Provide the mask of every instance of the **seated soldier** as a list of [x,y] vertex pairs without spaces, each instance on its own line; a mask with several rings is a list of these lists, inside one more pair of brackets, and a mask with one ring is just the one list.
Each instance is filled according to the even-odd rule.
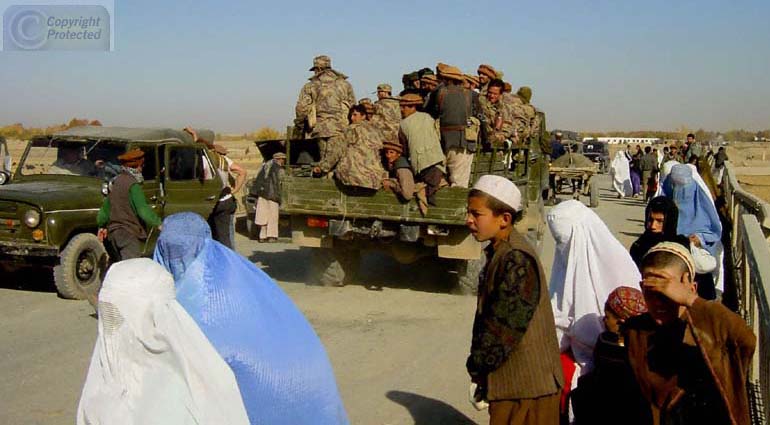
[[416,111],[423,103],[422,97],[415,94],[408,94],[401,97],[400,102],[402,118],[399,130],[399,140],[409,154],[409,159],[418,180],[427,184],[426,193],[429,204],[435,205],[435,193],[442,187],[447,185],[445,178],[445,157],[441,147],[439,134],[436,128],[435,121],[428,113]]
[[742,319],[719,302],[707,301],[699,297],[693,277],[695,267],[689,250],[676,243],[665,242],[655,246],[647,253],[642,262],[642,289],[648,309],[647,313],[626,321],[624,338],[628,351],[630,364],[643,395],[650,406],[655,424],[750,424],[748,399],[746,386],[747,372],[756,344],[756,336]]
[[400,144],[386,141],[383,146],[383,152],[386,162],[386,168],[389,175],[383,181],[383,187],[387,190],[391,191],[397,195],[399,199],[407,202],[417,196],[418,200],[418,205],[423,215],[427,213],[427,199],[425,193],[425,185],[422,183],[415,184],[413,171],[407,158],[403,156],[403,149]]
[[358,194],[369,196],[381,188],[383,178],[386,174],[382,166],[379,153],[382,146],[382,134],[370,123],[366,121],[366,110],[365,106],[358,104],[350,108],[348,116],[350,124],[345,130],[342,136],[334,141],[327,154],[313,170],[315,175],[321,175],[334,171],[335,176],[340,183],[351,188],[355,188]]

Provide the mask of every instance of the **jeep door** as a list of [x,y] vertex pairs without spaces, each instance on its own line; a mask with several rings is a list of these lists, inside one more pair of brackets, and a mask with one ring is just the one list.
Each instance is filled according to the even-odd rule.
[[163,209],[164,217],[179,212],[196,212],[206,220],[212,211],[222,189],[222,184],[211,163],[203,148],[190,145],[169,144],[165,146],[164,181],[164,197],[165,203]]

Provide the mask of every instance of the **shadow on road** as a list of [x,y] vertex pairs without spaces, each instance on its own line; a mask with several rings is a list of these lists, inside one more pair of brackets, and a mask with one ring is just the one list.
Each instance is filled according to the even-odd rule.
[[2,273],[2,279],[0,279],[0,288],[37,292],[57,292],[53,280],[53,274],[52,269],[44,267],[33,268],[29,267],[25,268],[11,269],[0,269],[0,273]]
[[415,425],[475,425],[475,422],[453,407],[441,401],[433,399],[412,393],[400,391],[389,391],[385,396],[390,400],[405,407],[412,416]]
[[620,233],[627,236],[637,238],[641,236],[643,234],[640,232],[631,232],[622,231],[618,232]]
[[[408,265],[401,264],[384,253],[376,252],[363,252],[355,278],[347,286],[359,285],[371,290],[379,290],[383,288],[406,289],[434,293],[448,293],[452,292],[451,284],[453,280],[448,269],[449,261],[435,258],[425,258]],[[268,244],[269,251],[254,251],[248,256],[249,260],[257,264],[269,275],[278,281],[294,283],[312,284],[315,278],[311,274],[310,266],[312,262],[312,248],[288,249],[280,249],[286,245],[281,244]]]

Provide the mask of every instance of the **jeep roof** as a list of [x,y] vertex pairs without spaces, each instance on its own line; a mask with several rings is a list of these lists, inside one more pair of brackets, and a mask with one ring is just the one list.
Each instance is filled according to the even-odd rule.
[[[178,140],[184,143],[193,143],[192,137],[186,132],[182,130],[167,128],[140,128],[118,127],[86,126],[75,127],[44,137],[75,139],[98,140],[103,139],[133,141],[159,141]],[[214,133],[210,130],[196,130],[201,137],[207,140],[214,140]]]

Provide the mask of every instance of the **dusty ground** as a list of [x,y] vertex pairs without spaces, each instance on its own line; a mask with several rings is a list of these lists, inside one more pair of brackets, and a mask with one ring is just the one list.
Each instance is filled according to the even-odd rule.
[[[467,401],[468,378],[464,369],[476,299],[446,294],[446,275],[438,265],[424,263],[402,266],[377,254],[366,255],[362,264],[360,282],[343,288],[308,287],[306,269],[311,251],[284,244],[259,244],[238,235],[238,252],[253,261],[274,277],[309,319],[324,342],[334,367],[342,396],[353,424],[463,424],[486,423],[487,413],[475,411]],[[87,302],[62,300],[57,297],[46,274],[41,272],[3,274],[0,283],[0,372],[4,378],[0,383],[0,425],[68,424],[72,422],[95,338],[96,320]],[[643,209],[640,200],[616,200],[608,189],[603,189],[601,204],[597,211],[624,244],[628,245],[641,233]],[[548,237],[544,243],[543,264],[549,268],[553,258],[553,241]],[[610,182],[602,176],[602,187],[607,188]],[[370,285],[382,290],[369,290]]]
[[766,175],[753,175],[751,176],[739,175],[738,178],[739,183],[743,189],[747,190],[755,194],[767,202],[770,202],[770,176]]

